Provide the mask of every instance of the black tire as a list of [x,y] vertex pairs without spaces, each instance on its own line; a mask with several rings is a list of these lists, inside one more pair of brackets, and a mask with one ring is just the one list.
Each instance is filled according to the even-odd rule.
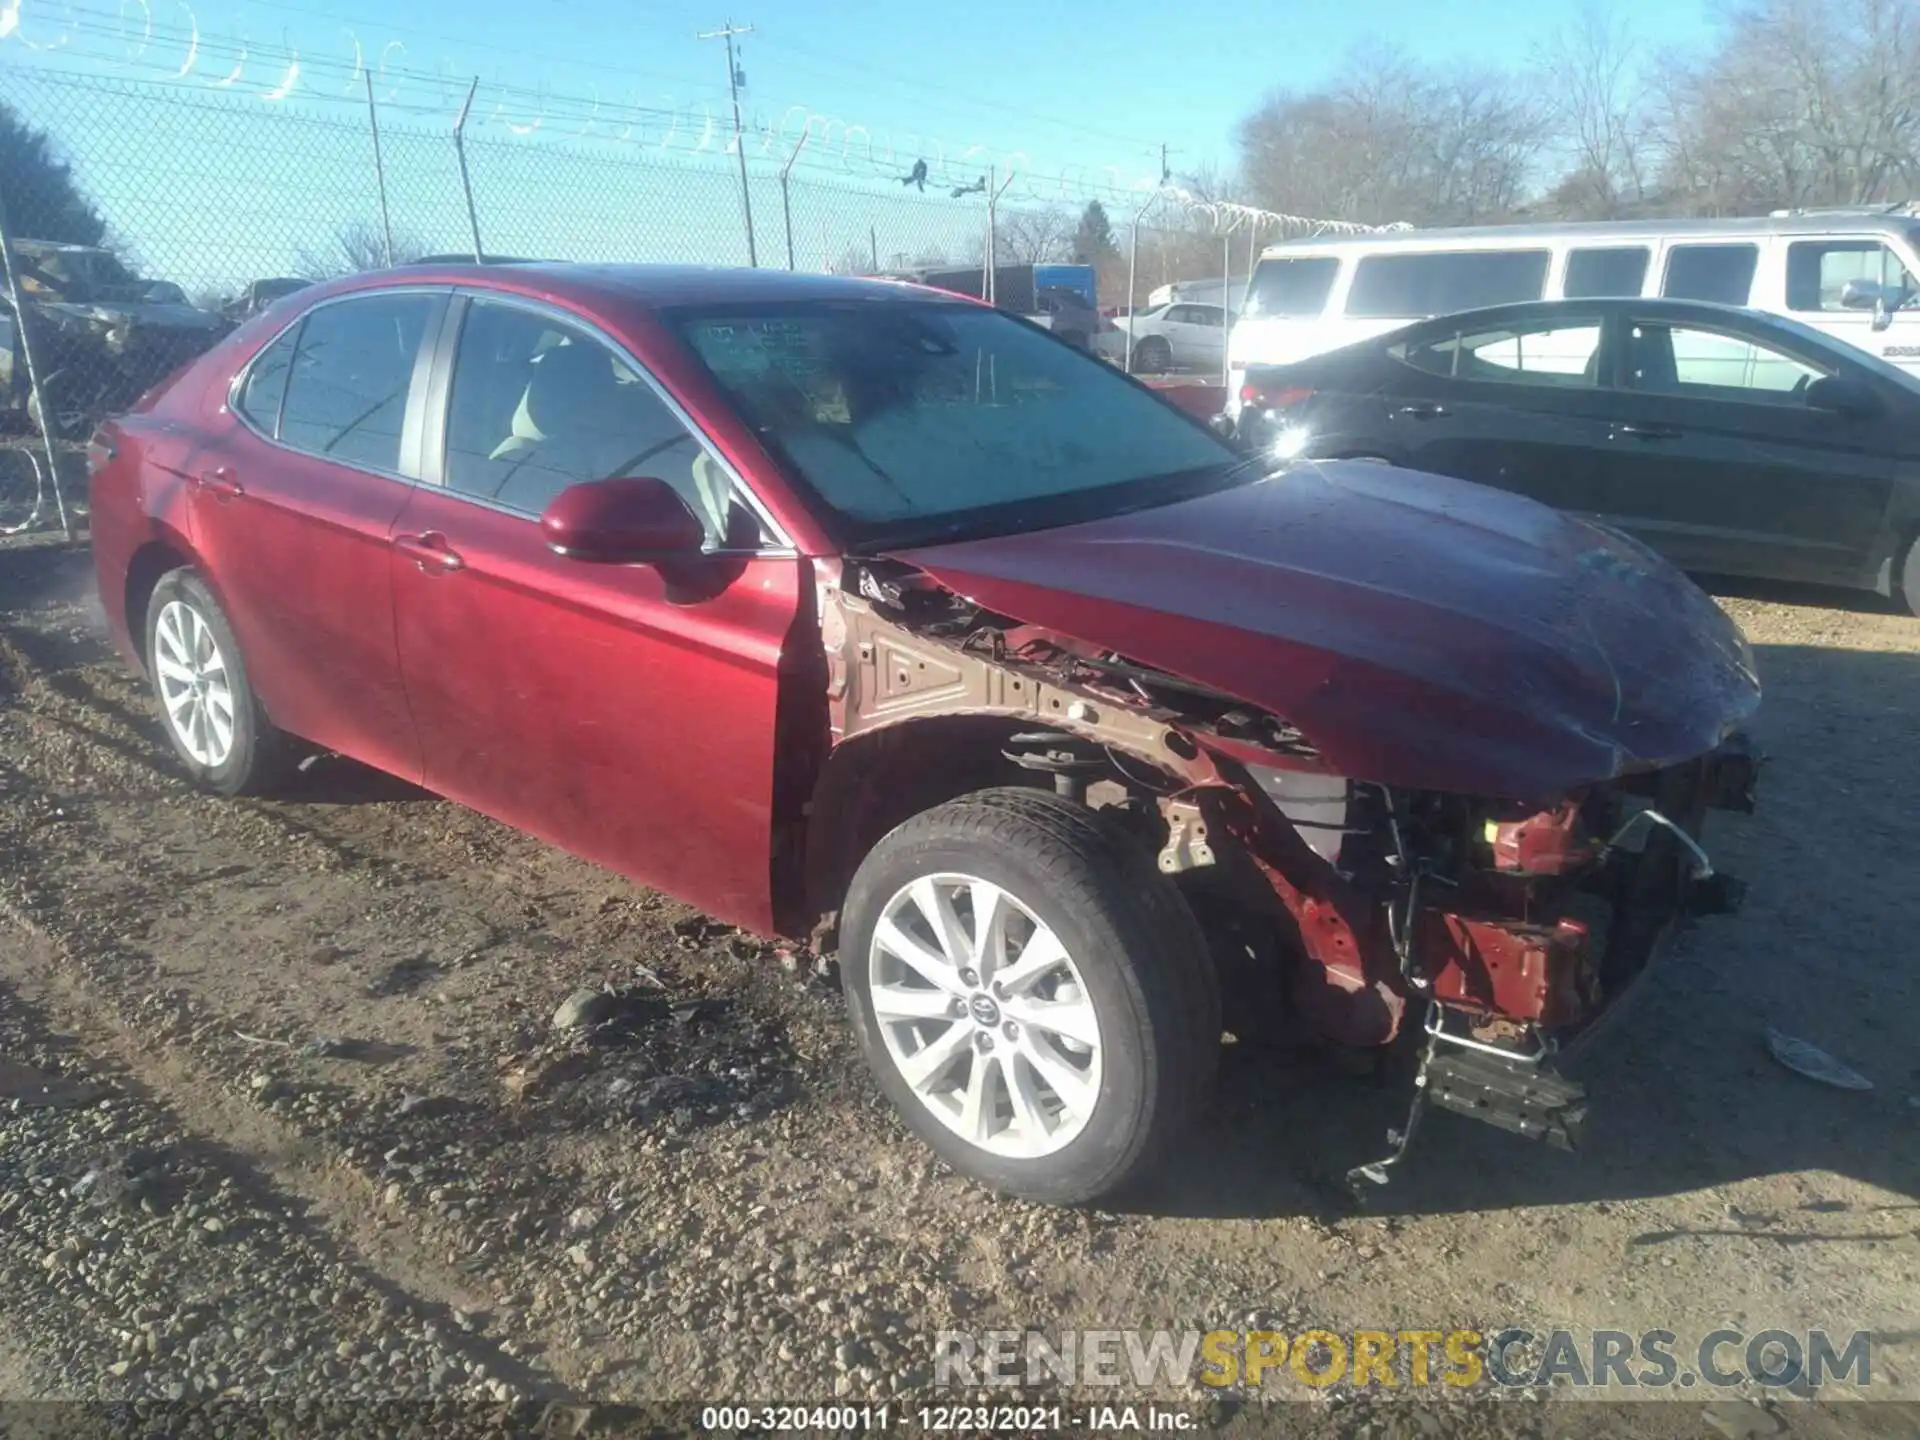
[[1147,336],[1135,345],[1133,355],[1133,367],[1136,372],[1147,374],[1164,374],[1172,367],[1172,355],[1170,344],[1161,336]]
[[1910,614],[1920,618],[1920,536],[1916,536],[1908,545],[1904,558],[1895,576],[1895,600],[1904,606]]
[[[871,850],[854,877],[842,909],[840,970],[857,1039],[881,1087],[910,1128],[955,1169],[1005,1194],[1056,1205],[1086,1203],[1141,1179],[1192,1126],[1210,1094],[1219,1059],[1222,1015],[1218,984],[1204,938],[1184,900],[1138,841],[1084,806],[1038,790],[1002,789],[978,792],[930,809],[896,827]],[[902,1075],[882,1041],[871,992],[869,953],[875,927],[890,899],[918,877],[955,872],[978,877],[1009,892],[1058,936],[1085,986],[1100,1029],[1101,1085],[1081,1131],[1057,1150],[1034,1158],[999,1156],[965,1139],[929,1111]]]
[[[164,574],[154,587],[146,608],[145,659],[163,725],[177,755],[196,784],[221,795],[257,794],[273,788],[285,778],[293,757],[290,739],[270,723],[250,685],[238,642],[224,611],[207,585],[191,569],[181,568]],[[183,607],[202,621],[217,651],[231,706],[231,739],[224,753],[211,763],[206,755],[196,755],[170,712],[158,648],[163,617],[178,614],[171,606]]]

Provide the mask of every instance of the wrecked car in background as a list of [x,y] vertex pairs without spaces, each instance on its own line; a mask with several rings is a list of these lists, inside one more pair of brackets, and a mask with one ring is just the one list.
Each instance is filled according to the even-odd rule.
[[26,239],[12,241],[13,262],[43,396],[34,394],[19,340],[20,326],[9,297],[0,293],[5,349],[0,355],[0,406],[59,438],[81,438],[98,419],[130,406],[147,389],[214,344],[232,328],[221,316],[189,304],[176,284],[140,280],[111,252],[101,248]]
[[1707,810],[1750,806],[1755,765],[1742,733],[1760,698],[1748,647],[1732,623],[1682,575],[1627,538],[1487,488],[1356,463],[1268,470],[1114,369],[982,304],[891,284],[757,271],[528,265],[419,267],[323,285],[249,325],[92,444],[92,533],[103,601],[121,649],[148,673],[180,763],[219,793],[263,789],[312,746],[356,756],[754,930],[835,948],[858,1041],[904,1121],[955,1167],[1009,1193],[1082,1202],[1149,1173],[1205,1110],[1223,1039],[1269,1021],[1341,1047],[1409,1046],[1422,1066],[1396,1150],[1429,1100],[1547,1139],[1571,1140],[1583,1101],[1552,1063],[1620,1002],[1678,917],[1731,903],[1700,842]]
[[309,287],[315,281],[297,277],[276,277],[251,281],[240,294],[222,306],[221,315],[231,323],[239,324],[262,312],[278,301]]

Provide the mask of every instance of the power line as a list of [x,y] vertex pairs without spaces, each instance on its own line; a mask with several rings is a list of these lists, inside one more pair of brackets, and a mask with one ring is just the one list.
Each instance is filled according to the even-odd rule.
[[[425,30],[395,22],[391,18],[347,15],[335,10],[319,9],[290,3],[286,0],[251,0],[251,4],[266,9],[330,21],[346,29],[355,24],[408,34],[419,40],[435,40],[448,45],[510,56],[517,62],[533,62],[574,68],[604,74],[660,80],[677,86],[712,92],[715,87],[686,77],[641,69],[627,64],[613,64],[562,57],[529,50],[524,47]],[[97,12],[124,26],[126,12]],[[84,7],[73,7],[76,13],[85,13]]]
[[[129,83],[159,85],[178,90],[206,90],[209,94],[363,106],[362,75],[371,74],[379,81],[381,108],[405,114],[433,114],[439,109],[408,90],[438,92],[447,106],[472,76],[447,69],[423,70],[379,61],[382,51],[348,60],[310,50],[304,53],[285,41],[257,44],[244,37],[212,35],[175,23],[152,20],[137,28],[128,25],[124,14],[80,2],[66,12],[84,23],[69,27],[71,41],[57,52],[68,60],[93,61],[136,73],[122,77]],[[627,130],[665,128],[658,148],[673,150],[672,137],[688,124],[701,124],[692,104],[670,107],[611,101],[563,91],[490,81],[483,87],[496,113],[529,106],[540,117],[529,127],[512,126],[522,135],[548,121],[586,139],[595,126],[626,126]],[[887,163],[874,150],[876,135],[884,137],[890,159],[897,132],[867,127],[796,104],[786,109],[804,111],[808,125],[843,134],[841,145],[810,146],[797,162],[807,170],[881,171]],[[142,50],[186,50],[190,60],[232,67],[225,81],[177,73],[139,74]],[[734,105],[735,145],[741,167],[746,168],[744,115],[738,109],[741,74],[733,37],[753,30],[745,26],[703,33],[701,38],[724,38],[729,46],[729,101]],[[788,136],[785,119],[777,126],[762,120],[755,125],[761,154]],[[298,84],[289,95],[272,95],[273,81],[292,78],[296,61]],[[1095,182],[1089,173],[1078,188],[1119,193],[1128,187]],[[931,162],[939,177],[951,178],[960,174],[951,161]],[[701,141],[687,150],[707,150],[714,117],[708,112]],[[242,79],[241,65],[260,66],[262,79]],[[861,156],[854,135],[867,135],[868,154]]]
[[959,89],[865,63],[841,60],[779,36],[777,32],[762,42],[781,50],[807,56],[821,64],[845,73],[884,78],[915,92],[932,92],[946,94],[975,108],[991,109],[1027,118],[1096,138],[1123,143],[1131,147],[1144,146],[1147,142],[1140,135],[1128,135],[1056,116],[1013,103],[993,100]]
[[734,37],[752,33],[752,25],[736,27],[728,19],[721,29],[697,33],[695,38],[703,40],[718,38],[724,41],[735,134],[735,149],[738,160],[741,193],[750,266],[757,269],[757,254],[738,90],[744,78],[735,56]]

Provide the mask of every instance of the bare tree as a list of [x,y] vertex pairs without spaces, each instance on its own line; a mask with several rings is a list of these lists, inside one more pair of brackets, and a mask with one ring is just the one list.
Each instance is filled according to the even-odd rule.
[[[297,274],[302,278],[322,280],[342,275],[386,268],[388,263],[385,236],[378,226],[364,220],[354,220],[342,226],[329,246],[317,251],[302,247],[297,251],[295,266]],[[392,264],[402,264],[418,258],[425,253],[424,247],[410,235],[394,234]]]
[[1041,209],[1001,210],[996,211],[996,253],[1001,264],[1031,264],[1065,262],[1071,259],[1079,218],[1064,209],[1049,207]]
[[1644,201],[1651,147],[1650,120],[1642,57],[1625,26],[1598,5],[1589,3],[1571,23],[1553,33],[1537,53],[1535,62],[1546,114],[1566,168],[1550,198],[1550,208],[1571,218],[1615,218],[1631,212]]
[[1910,0],[1746,0],[1727,14],[1720,42],[1700,60],[1670,62],[1663,74],[1661,119],[1667,145],[1663,181],[1688,208],[1722,213],[1780,206],[1847,205],[1907,198],[1920,178],[1920,13]]
[[1282,212],[1374,222],[1458,223],[1502,217],[1522,203],[1549,129],[1536,99],[1509,75],[1483,69],[1433,70],[1421,67],[1400,51],[1373,46],[1354,53],[1338,78],[1315,92],[1278,91],[1242,120],[1238,136],[1244,182],[1255,203]]

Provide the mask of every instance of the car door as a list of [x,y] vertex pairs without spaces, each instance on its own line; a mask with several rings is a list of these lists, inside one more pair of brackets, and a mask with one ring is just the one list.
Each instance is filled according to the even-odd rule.
[[420,407],[426,377],[426,337],[437,334],[445,292],[397,290],[348,296],[314,307],[261,351],[236,381],[229,404],[237,421],[217,444],[190,454],[185,463],[191,539],[231,618],[253,684],[276,726],[415,782],[421,778],[420,754],[400,675],[393,619],[388,537],[418,474]]
[[1224,364],[1227,328],[1224,309],[1217,306],[1195,304],[1187,306],[1191,336],[1191,366],[1218,373]]
[[1386,378],[1382,390],[1388,449],[1407,466],[1499,487],[1575,513],[1593,513],[1601,507],[1598,462],[1607,437],[1607,397],[1600,383],[1606,333],[1602,312],[1557,305],[1550,311],[1462,330],[1443,321],[1385,349]]
[[[740,924],[769,929],[776,707],[789,635],[801,613],[802,564],[731,471],[631,358],[581,321],[537,305],[478,296],[457,300],[439,345],[428,476],[396,526],[392,558],[401,666],[425,752],[426,783],[438,792]],[[679,567],[674,578],[647,564],[596,564],[558,555],[545,544],[536,517],[568,485],[621,475],[646,475],[673,483],[702,522],[712,554]]]
[[1210,349],[1211,339],[1200,312],[1206,307],[1189,304],[1177,304],[1169,307],[1160,329],[1168,340],[1174,366],[1181,369],[1202,368],[1211,363],[1218,363],[1219,355]]
[[1170,368],[1180,368],[1185,365],[1190,342],[1186,317],[1188,307],[1181,304],[1170,304],[1146,320],[1143,333],[1157,335],[1167,342]]
[[1897,453],[1882,419],[1811,408],[1805,387],[1824,376],[1853,372],[1832,352],[1817,352],[1779,328],[1734,317],[1677,320],[1646,313],[1626,319],[1622,340],[1622,388],[1604,464],[1607,517],[1687,569],[1844,584],[1859,584],[1877,552],[1891,496]]

